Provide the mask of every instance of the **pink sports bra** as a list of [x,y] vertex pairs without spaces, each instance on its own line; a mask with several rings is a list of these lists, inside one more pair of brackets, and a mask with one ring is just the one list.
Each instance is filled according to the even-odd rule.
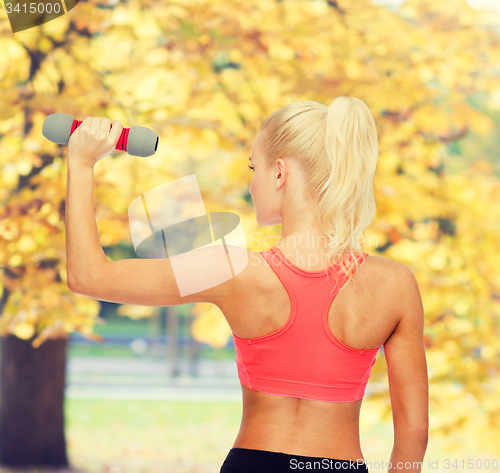
[[[297,267],[288,260],[277,246],[269,250],[260,252],[281,281],[289,296],[291,304],[291,313],[286,325],[274,333],[257,338],[243,339],[233,334],[238,374],[241,383],[248,388],[265,393],[331,402],[350,402],[362,399],[379,348],[363,350],[351,348],[337,339],[330,330],[328,323],[328,314],[331,303],[348,278],[340,270],[339,265],[335,265],[325,270],[310,272]],[[369,255],[363,252],[357,256],[360,263]]]

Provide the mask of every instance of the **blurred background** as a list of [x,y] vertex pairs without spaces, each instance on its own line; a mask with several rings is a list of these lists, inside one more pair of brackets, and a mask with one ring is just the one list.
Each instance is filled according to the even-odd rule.
[[[142,307],[101,302],[73,293],[67,288],[64,234],[67,147],[48,142],[41,134],[44,117],[56,112],[69,113],[79,120],[91,115],[120,120],[125,127],[148,126],[161,135],[156,155],[144,159],[116,151],[95,167],[95,207],[100,240],[109,260],[136,258],[128,224],[127,206],[140,194],[167,181],[195,173],[208,212],[227,211],[240,215],[250,251],[264,251],[276,243],[281,227],[259,227],[248,190],[252,175],[246,165],[262,120],[290,102],[313,99],[327,105],[341,92],[364,99],[375,116],[381,149],[375,181],[377,216],[367,231],[366,252],[395,259],[408,266],[418,280],[425,311],[425,337],[430,383],[430,438],[423,471],[500,471],[500,5],[499,1],[431,0],[256,0],[252,2],[204,0],[178,2],[93,0],[81,2],[56,20],[13,34],[5,8],[0,8],[0,432],[0,470],[44,471],[51,468],[106,473],[153,472],[217,473],[237,435],[242,409],[230,329],[219,309],[211,304],[190,304],[172,307]],[[370,471],[384,471],[392,449],[393,429],[383,348],[378,353],[361,411],[361,446]]]

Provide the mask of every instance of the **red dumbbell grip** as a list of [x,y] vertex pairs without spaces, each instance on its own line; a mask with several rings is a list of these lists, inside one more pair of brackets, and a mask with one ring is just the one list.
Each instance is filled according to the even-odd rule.
[[[118,150],[127,151],[127,145],[128,137],[130,130],[130,128],[123,128],[122,132],[118,141],[115,149]],[[79,121],[75,119],[72,125],[70,136],[83,121]],[[112,125],[111,123],[111,127],[112,129]]]

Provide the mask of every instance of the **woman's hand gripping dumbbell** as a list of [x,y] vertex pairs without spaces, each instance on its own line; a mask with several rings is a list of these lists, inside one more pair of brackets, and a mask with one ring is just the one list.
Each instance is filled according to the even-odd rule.
[[[42,130],[42,135],[54,143],[69,145],[68,153],[71,153],[73,147],[78,148],[78,154],[85,154],[79,158],[96,162],[109,154],[116,149],[126,151],[129,155],[144,157],[151,156],[156,152],[159,138],[157,134],[149,128],[140,126],[134,126],[130,128],[124,128],[120,121],[115,120],[112,124],[108,118],[88,117],[82,121],[78,121],[70,114],[56,113],[45,118]],[[109,149],[102,150],[102,142],[98,144],[96,139],[107,139],[110,143]],[[82,129],[70,140],[69,139],[77,129]],[[100,154],[96,156],[95,151],[96,146],[100,149]],[[119,130],[120,134],[117,138],[115,130]],[[85,141],[85,146],[82,146],[81,140]]]

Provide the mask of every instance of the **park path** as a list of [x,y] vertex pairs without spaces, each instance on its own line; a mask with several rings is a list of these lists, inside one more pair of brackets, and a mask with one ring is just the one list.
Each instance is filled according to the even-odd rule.
[[172,368],[171,364],[164,359],[93,357],[68,357],[66,371],[67,371],[65,396],[71,398],[130,399],[184,400],[241,401],[241,389],[234,360],[199,360],[197,364],[197,376],[188,376],[189,368],[187,360],[180,360],[179,367],[180,375],[174,377],[170,375]]

